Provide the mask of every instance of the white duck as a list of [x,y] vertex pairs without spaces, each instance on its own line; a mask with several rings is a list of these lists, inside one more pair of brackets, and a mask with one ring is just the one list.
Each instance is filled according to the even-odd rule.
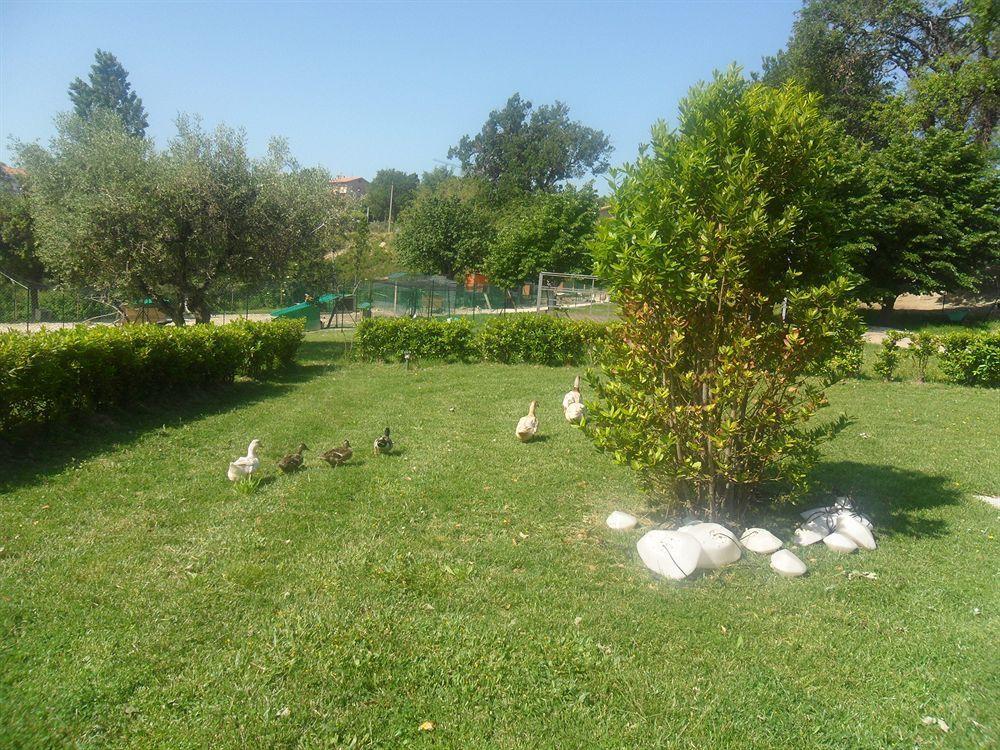
[[582,401],[580,390],[580,379],[578,375],[575,379],[573,389],[564,396],[563,403],[563,408],[565,417],[570,424],[578,425],[581,423],[586,413],[586,409]]
[[528,442],[536,435],[538,428],[538,420],[535,414],[538,403],[533,400],[530,404],[528,414],[519,420],[515,433],[518,439],[523,442]]
[[263,446],[258,439],[253,439],[248,447],[247,455],[236,459],[229,464],[227,476],[229,480],[235,482],[239,480],[252,475],[260,466],[260,460],[257,454],[257,450]]
[[571,403],[582,403],[582,399],[580,391],[580,378],[578,374],[575,378],[572,389],[564,395],[562,406],[564,412]]

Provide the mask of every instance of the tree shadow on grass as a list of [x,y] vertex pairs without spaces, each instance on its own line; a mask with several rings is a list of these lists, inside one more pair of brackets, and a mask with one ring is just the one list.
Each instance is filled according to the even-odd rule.
[[176,427],[195,420],[247,406],[288,393],[296,386],[324,374],[334,366],[322,361],[320,356],[303,358],[311,363],[297,366],[269,381],[240,380],[229,386],[204,389],[183,393],[171,393],[100,413],[78,415],[71,419],[41,426],[33,430],[0,438],[0,493],[39,482],[48,476],[60,472],[71,462],[84,460],[109,450],[132,442],[150,430],[166,427]]
[[865,464],[856,462],[823,462],[815,468],[814,477],[822,491],[811,496],[820,505],[831,500],[833,496],[848,495],[853,499],[860,510],[872,519],[877,533],[925,537],[939,537],[947,534],[947,523],[924,512],[937,508],[960,503],[964,495],[951,479],[944,476],[902,469],[891,466]]

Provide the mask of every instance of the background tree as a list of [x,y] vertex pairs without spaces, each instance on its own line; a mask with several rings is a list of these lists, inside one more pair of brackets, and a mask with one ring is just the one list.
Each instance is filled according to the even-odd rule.
[[400,228],[393,241],[394,251],[407,269],[420,274],[441,274],[452,278],[480,267],[486,254],[491,230],[492,218],[488,213],[471,201],[452,195],[427,192],[420,194],[409,208],[401,215]]
[[390,199],[391,194],[392,217],[393,221],[411,203],[420,185],[420,180],[417,174],[413,173],[409,174],[395,169],[383,169],[378,171],[369,186],[365,201],[371,212],[371,218],[378,221],[385,221],[389,219]]
[[483,268],[491,283],[504,288],[510,288],[527,279],[535,278],[540,271],[575,273],[590,273],[594,265],[588,242],[594,234],[599,211],[597,195],[590,186],[578,189],[571,186],[559,192],[538,194],[513,205],[497,220],[495,236],[490,244]]
[[31,198],[40,255],[50,270],[68,281],[111,289],[124,298],[149,297],[179,325],[183,325],[186,305],[201,323],[209,321],[211,294],[223,284],[251,284],[278,279],[294,258],[319,253],[326,239],[319,227],[336,209],[329,190],[329,176],[324,170],[302,169],[291,159],[285,143],[274,139],[265,158],[253,159],[247,156],[244,133],[223,127],[210,134],[185,117],[178,120],[178,133],[165,152],[157,153],[149,140],[129,134],[117,115],[104,110],[88,122],[74,116],[61,118],[49,150],[33,144],[19,146],[20,157],[32,178]]
[[777,88],[747,84],[735,69],[695,88],[680,105],[679,129],[672,133],[662,122],[653,127],[652,146],[624,168],[611,200],[611,217],[600,224],[594,250],[598,269],[621,310],[621,324],[600,356],[601,373],[594,385],[598,397],[588,427],[597,445],[638,470],[669,506],[713,516],[755,496],[771,480],[803,482],[820,434],[804,425],[824,402],[819,374],[832,375],[838,359],[859,347],[860,325],[845,302],[849,285],[844,275],[854,245],[840,195],[853,170],[840,129],[819,113],[819,98],[793,83]]
[[968,140],[963,132],[944,128],[936,128],[919,135],[904,131],[894,136],[884,148],[873,151],[865,161],[864,174],[869,193],[856,219],[876,248],[865,256],[858,268],[867,280],[859,291],[866,300],[880,302],[884,310],[891,310],[898,295],[933,293],[943,291],[977,291],[1000,266],[1000,180],[983,147]]
[[608,168],[608,158],[612,150],[608,136],[569,118],[569,108],[561,102],[533,109],[533,104],[514,93],[502,109],[492,111],[480,132],[473,137],[463,136],[458,145],[449,149],[448,158],[459,158],[464,174],[485,180],[503,198],[511,192],[527,192],[551,190],[565,180],[603,173]]
[[897,92],[904,92],[925,114],[924,127],[944,124],[965,129],[979,144],[989,145],[1000,117],[1000,69],[997,62],[998,8],[995,0],[806,0],[794,25],[787,49],[764,61],[764,80],[774,85],[793,78],[803,83],[809,90],[823,94],[826,111],[846,124],[850,133],[870,140],[879,138],[868,120],[869,109]]
[[109,110],[117,114],[127,132],[135,136],[143,136],[148,125],[146,113],[141,100],[131,88],[126,70],[112,53],[98,49],[86,83],[78,77],[69,85],[69,94],[77,115],[88,122],[98,110]]

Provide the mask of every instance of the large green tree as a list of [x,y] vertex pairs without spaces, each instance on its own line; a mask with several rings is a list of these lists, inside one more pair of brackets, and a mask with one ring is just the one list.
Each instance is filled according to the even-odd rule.
[[847,125],[849,132],[876,141],[881,133],[871,125],[871,108],[898,93],[905,95],[923,114],[922,126],[946,125],[967,130],[971,138],[984,145],[989,144],[1000,119],[1000,68],[997,64],[999,7],[995,0],[805,0],[785,49],[764,62],[764,81],[776,84],[793,78],[824,97],[824,109]]
[[114,112],[119,117],[126,132],[136,136],[143,136],[148,125],[147,118],[141,98],[132,90],[127,71],[112,53],[98,49],[87,81],[77,78],[69,85],[69,94],[77,115],[85,120],[91,120],[97,111],[104,110]]
[[486,254],[492,230],[492,216],[474,201],[464,200],[458,196],[428,191],[420,194],[410,207],[401,215],[400,229],[393,240],[393,247],[401,262],[411,271],[423,274],[440,274],[453,277],[480,267]]
[[449,150],[449,158],[458,158],[466,175],[481,178],[493,187],[499,197],[506,198],[511,192],[527,192],[551,190],[564,181],[606,171],[612,148],[607,134],[570,119],[568,106],[560,102],[536,107],[515,92],[501,109],[492,111],[479,133],[473,136],[463,136],[458,144]]
[[369,186],[365,199],[365,203],[370,210],[372,220],[385,221],[389,219],[391,205],[391,212],[393,221],[411,203],[420,185],[420,180],[417,174],[404,172],[396,169],[381,169],[376,174]]
[[601,373],[594,384],[598,399],[587,427],[600,447],[638,470],[669,506],[712,516],[760,495],[761,485],[773,480],[802,481],[819,435],[805,425],[824,400],[821,375],[835,375],[839,359],[859,348],[860,326],[846,302],[848,264],[855,240],[844,214],[843,190],[854,170],[841,129],[820,114],[818,97],[791,83],[778,88],[749,84],[733,69],[707,85],[696,86],[681,104],[678,130],[672,132],[662,122],[653,127],[652,146],[623,169],[611,201],[611,217],[600,224],[595,249],[598,275],[606,280],[621,311],[621,324],[600,356]]
[[855,219],[874,245],[873,251],[864,256],[857,268],[867,280],[858,291],[867,300],[880,302],[885,310],[893,307],[898,294],[923,294],[944,291],[977,291],[985,282],[992,281],[1000,265],[1000,180],[983,147],[969,142],[962,131],[936,127],[924,133],[899,132],[881,149],[873,150],[864,163],[864,177],[870,191]]
[[491,283],[504,288],[509,288],[544,271],[575,273],[591,273],[593,266],[593,258],[588,244],[594,233],[599,212],[597,195],[590,186],[580,189],[569,186],[560,192],[536,194],[513,204],[498,218],[494,235],[489,245],[483,268]]
[[242,132],[223,127],[209,133],[187,118],[178,119],[178,132],[165,151],[157,152],[150,140],[133,135],[113,112],[105,111],[86,121],[76,116],[61,117],[49,149],[33,144],[19,146],[20,158],[31,176],[32,211],[41,257],[52,272],[71,282],[109,289],[126,298],[149,297],[180,326],[187,306],[201,323],[209,321],[212,292],[224,284],[251,284],[278,278],[293,259],[322,252],[326,219],[338,210],[329,191],[329,176],[324,170],[302,169],[291,159],[285,142],[274,140],[264,158],[249,157]]

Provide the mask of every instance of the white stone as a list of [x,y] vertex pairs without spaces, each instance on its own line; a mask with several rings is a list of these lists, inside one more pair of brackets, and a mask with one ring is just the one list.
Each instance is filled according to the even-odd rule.
[[838,532],[834,532],[825,537],[823,541],[830,549],[841,553],[848,554],[856,550],[858,546],[852,539]]
[[782,541],[768,530],[761,528],[749,528],[744,531],[740,538],[740,542],[742,546],[751,551],[760,554],[771,554],[782,547]]
[[872,550],[876,549],[876,543],[872,533],[862,520],[852,515],[842,515],[838,520],[837,533],[845,536],[852,541],[858,546],[867,550]]
[[788,577],[795,577],[803,575],[807,570],[806,565],[793,553],[789,550],[785,549],[781,549],[772,554],[770,560],[770,566],[773,570],[781,575]]
[[807,546],[823,540],[827,535],[833,531],[828,522],[828,516],[824,515],[812,519],[802,524],[794,533],[796,543],[802,546]]
[[678,531],[689,535],[695,539],[701,548],[701,552],[698,563],[698,567],[704,569],[716,569],[740,560],[741,552],[735,533],[720,524],[714,523],[696,523],[681,527]]
[[629,530],[634,528],[638,524],[638,520],[634,515],[619,511],[614,511],[606,518],[606,523],[609,528],[616,530]]
[[854,518],[865,526],[869,531],[873,531],[874,526],[871,520],[866,516],[856,511],[842,511],[836,515],[835,521],[839,523],[840,519],[847,517]]
[[654,572],[675,580],[684,579],[696,569],[701,550],[700,544],[689,534],[666,530],[651,530],[638,540],[636,548],[644,564]]

